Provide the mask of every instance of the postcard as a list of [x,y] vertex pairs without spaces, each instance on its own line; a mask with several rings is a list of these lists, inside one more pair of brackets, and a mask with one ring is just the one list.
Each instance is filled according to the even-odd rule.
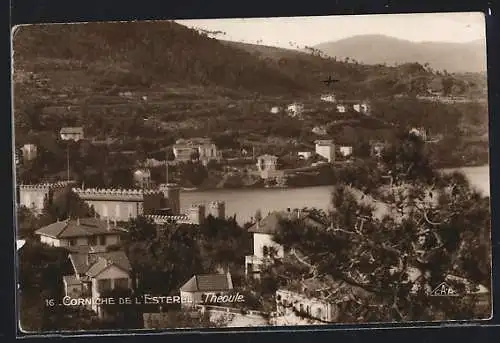
[[431,13],[310,17],[108,22],[23,25],[13,28],[13,119],[16,179],[17,299],[19,329],[23,334],[70,333],[106,330],[154,330],[321,326],[349,324],[412,323],[486,320],[492,316],[489,156],[485,21],[482,13]]

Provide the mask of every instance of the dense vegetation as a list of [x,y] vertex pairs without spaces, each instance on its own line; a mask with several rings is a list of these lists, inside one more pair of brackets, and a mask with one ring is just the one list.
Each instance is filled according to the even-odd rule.
[[[347,184],[337,186],[332,195],[334,210],[321,216],[323,221],[330,224],[328,230],[319,230],[300,220],[285,221],[275,240],[294,251],[292,255],[300,257],[281,260],[267,269],[263,280],[271,281],[270,294],[278,287],[288,285],[298,280],[324,279],[330,277],[369,292],[370,296],[355,295],[347,301],[339,319],[344,322],[429,320],[444,319],[487,318],[490,314],[491,304],[488,293],[481,301],[478,294],[473,294],[478,284],[491,288],[491,269],[490,218],[489,198],[483,196],[473,189],[462,174],[442,175],[432,168],[420,142],[409,136],[386,155],[381,167],[387,175],[393,175],[393,180],[390,195],[384,199],[390,211],[384,214],[373,205],[362,201]],[[460,294],[460,298],[448,297],[429,297],[429,293],[445,280]],[[381,179],[376,174],[378,170],[356,169],[360,181],[370,185],[370,180]],[[367,195],[377,196],[374,188],[364,187]],[[450,279],[449,275],[465,278],[466,282]]]
[[[83,126],[87,137],[92,141],[100,141],[80,150],[95,161],[89,164],[76,157],[75,171],[89,184],[117,182],[119,171],[108,170],[106,176],[92,165],[124,167],[131,158],[110,156],[112,152],[134,153],[134,162],[149,157],[164,159],[166,149],[179,138],[210,136],[222,149],[258,148],[257,153],[287,154],[300,149],[311,149],[314,140],[319,137],[310,131],[317,125],[327,125],[328,136],[343,144],[350,144],[362,151],[371,140],[391,140],[394,127],[405,129],[412,126],[424,126],[434,134],[443,134],[446,139],[436,145],[437,159],[447,165],[479,164],[487,162],[487,107],[482,103],[449,104],[418,101],[414,96],[427,94],[428,88],[450,94],[484,98],[485,78],[478,74],[457,75],[433,70],[425,65],[410,63],[395,67],[363,65],[351,60],[338,60],[311,53],[219,41],[173,22],[153,23],[54,25],[39,27],[22,27],[14,35],[14,92],[16,146],[33,142],[41,145],[40,161],[30,168],[37,174],[25,178],[35,180],[42,176],[61,177],[65,163],[65,146],[55,138],[61,126]],[[319,81],[332,74],[341,80],[334,90],[339,99],[368,99],[372,104],[372,119],[364,117],[355,112],[335,113],[334,107],[319,101],[319,94],[329,90]],[[270,106],[283,106],[295,100],[303,101],[307,109],[302,121],[283,114],[269,114]],[[130,184],[131,180],[121,180],[116,185]],[[472,144],[465,137],[474,137]],[[44,167],[52,170],[43,173]]]

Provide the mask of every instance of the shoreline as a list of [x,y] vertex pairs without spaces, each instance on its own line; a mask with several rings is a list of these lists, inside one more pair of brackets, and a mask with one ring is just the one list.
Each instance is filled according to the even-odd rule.
[[[331,184],[313,183],[308,185],[294,186],[271,186],[271,187],[263,185],[258,187],[254,186],[230,187],[182,187],[181,190],[182,193],[191,193],[221,191],[228,191],[235,190],[233,191],[250,190],[270,190],[268,191],[275,190],[298,189],[302,189],[314,187],[319,187],[328,186]],[[446,172],[451,172],[459,170],[474,168],[489,168],[490,164],[479,164],[475,165],[468,165],[457,167],[450,167],[438,168],[439,171]]]

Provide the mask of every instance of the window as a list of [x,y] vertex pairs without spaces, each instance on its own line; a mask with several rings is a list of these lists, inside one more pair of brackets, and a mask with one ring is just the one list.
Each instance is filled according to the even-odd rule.
[[90,246],[94,246],[97,245],[97,238],[96,236],[92,236],[88,238],[88,241]]
[[104,236],[99,236],[99,245],[106,245],[106,236],[102,235]]
[[128,278],[119,278],[114,280],[114,288],[127,289],[128,289]]
[[111,288],[111,280],[109,279],[101,279],[99,280],[98,281],[98,292],[102,292],[106,290],[110,290]]
[[267,246],[264,246],[263,249],[263,256],[266,257],[269,255],[269,250]]
[[75,246],[77,242],[76,239],[70,239],[69,242],[69,246]]

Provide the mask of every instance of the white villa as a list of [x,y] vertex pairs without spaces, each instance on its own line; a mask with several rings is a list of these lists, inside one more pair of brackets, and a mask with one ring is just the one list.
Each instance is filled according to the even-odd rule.
[[321,100],[325,102],[329,102],[334,103],[336,102],[336,98],[334,94],[324,94],[321,96]]
[[96,300],[104,295],[102,293],[115,289],[120,289],[127,290],[132,289],[131,265],[124,251],[113,251],[107,252],[97,249],[90,249],[86,252],[69,253],[69,258],[73,267],[74,273],[63,277],[64,289],[66,298],[62,300],[68,305],[81,306],[70,302],[70,299],[82,299],[86,302],[83,304],[103,318],[106,314],[101,305]]
[[287,211],[277,211],[269,213],[265,218],[255,223],[247,230],[253,234],[253,255],[247,255],[245,258],[245,274],[250,277],[259,278],[260,276],[261,267],[263,264],[272,262],[273,258],[283,258],[285,255],[285,251],[284,247],[274,241],[273,237],[281,227],[281,220],[286,219],[291,219],[296,218],[306,220],[314,226],[325,226],[310,217],[307,212],[299,210],[293,210],[288,209]]
[[126,232],[114,224],[110,224],[109,220],[105,221],[95,218],[80,218],[82,219],[58,221],[41,228],[34,232],[40,237],[40,242],[51,246],[60,247],[65,247],[70,249],[84,247],[103,247],[120,244],[121,236]]
[[316,154],[317,154],[327,159],[328,162],[330,163],[335,161],[335,145],[332,140],[318,140],[314,143],[316,144],[315,149]]

